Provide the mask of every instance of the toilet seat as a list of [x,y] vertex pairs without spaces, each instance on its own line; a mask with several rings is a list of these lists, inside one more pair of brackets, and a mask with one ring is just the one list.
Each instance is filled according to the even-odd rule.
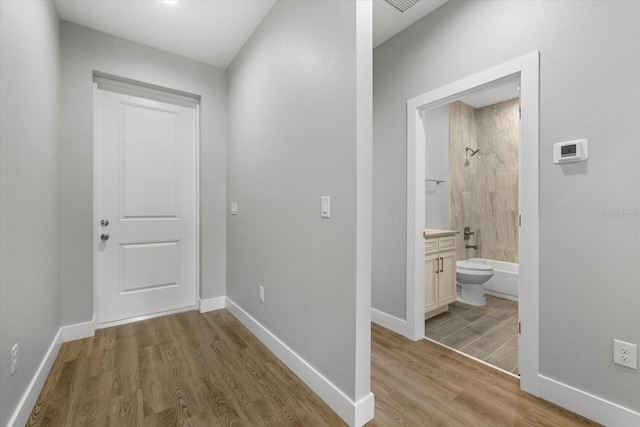
[[492,272],[493,268],[485,264],[475,262],[471,262],[466,260],[461,260],[456,262],[456,268],[461,270],[478,271]]

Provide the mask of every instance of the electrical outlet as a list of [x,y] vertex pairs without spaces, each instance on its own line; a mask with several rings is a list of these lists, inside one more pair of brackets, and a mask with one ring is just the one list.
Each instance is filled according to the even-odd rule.
[[264,288],[263,286],[259,286],[259,302],[264,303]]
[[17,369],[18,365],[18,344],[16,343],[11,349],[11,375],[14,375]]
[[614,339],[613,361],[615,365],[616,364],[627,367],[633,369],[637,369],[637,345]]

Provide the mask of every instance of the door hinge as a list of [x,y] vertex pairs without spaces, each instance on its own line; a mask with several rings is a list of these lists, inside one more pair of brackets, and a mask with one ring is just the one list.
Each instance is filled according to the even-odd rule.
[[518,225],[521,226],[522,224],[521,218],[521,214],[519,214],[518,221]]
[[518,322],[518,334],[521,334],[521,322]]

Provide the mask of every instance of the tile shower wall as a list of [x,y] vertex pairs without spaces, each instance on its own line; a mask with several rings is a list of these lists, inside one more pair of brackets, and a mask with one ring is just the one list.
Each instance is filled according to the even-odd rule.
[[[518,164],[519,122],[518,115],[519,99],[515,99],[477,109],[458,101],[450,104],[449,125],[450,129],[449,154],[450,189],[450,227],[459,231],[457,245],[457,259],[477,257],[517,263],[518,259]],[[466,249],[462,229],[468,225],[475,234],[467,243],[478,245],[478,250]],[[472,157],[464,151],[466,147],[481,150]]]

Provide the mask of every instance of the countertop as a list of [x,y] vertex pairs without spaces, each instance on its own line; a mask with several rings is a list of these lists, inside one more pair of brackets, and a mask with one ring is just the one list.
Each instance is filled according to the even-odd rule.
[[459,233],[458,231],[454,230],[449,230],[429,229],[425,229],[423,234],[425,239],[428,238],[432,238],[443,237],[452,236]]

